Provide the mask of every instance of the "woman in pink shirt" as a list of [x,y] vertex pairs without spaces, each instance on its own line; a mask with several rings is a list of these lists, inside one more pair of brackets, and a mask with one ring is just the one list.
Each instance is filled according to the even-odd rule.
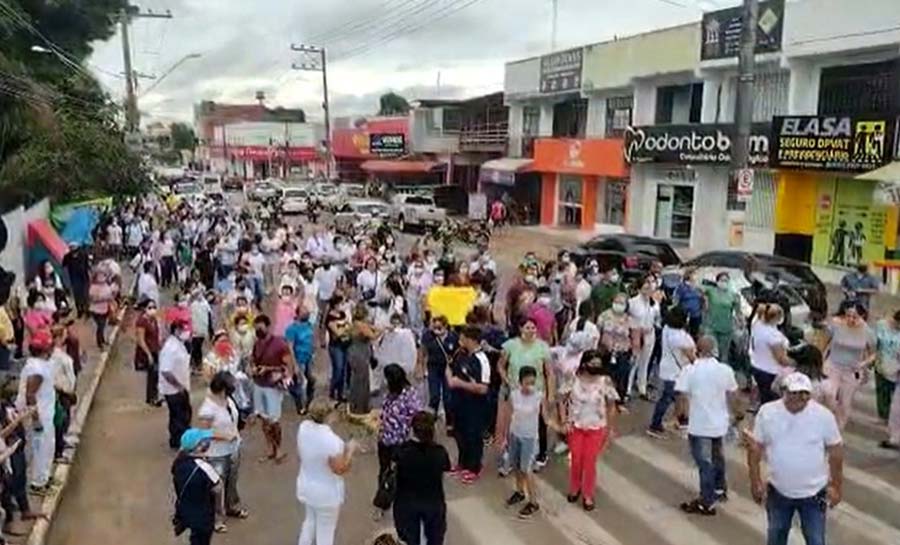
[[31,337],[37,331],[50,328],[52,321],[52,312],[48,305],[46,297],[42,292],[33,292],[30,298],[30,304],[23,316],[23,321],[27,332]]
[[99,270],[94,272],[89,290],[89,310],[96,324],[96,341],[99,348],[102,349],[106,346],[105,329],[110,316],[113,303],[116,297],[116,293],[113,285],[109,283],[107,273]]
[[281,286],[281,296],[277,302],[275,308],[272,329],[273,336],[283,337],[287,328],[292,322],[296,314],[298,303],[298,299],[295,295],[293,286],[288,285]]

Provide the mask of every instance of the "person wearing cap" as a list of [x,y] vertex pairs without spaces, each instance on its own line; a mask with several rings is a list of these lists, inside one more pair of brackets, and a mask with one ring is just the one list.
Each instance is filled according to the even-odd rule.
[[[214,439],[213,430],[192,428],[184,431],[177,444],[179,451],[173,462],[171,471],[175,496],[175,518],[180,523],[181,531],[190,530],[190,545],[209,545],[216,527],[215,519],[218,503],[217,499],[222,489],[222,479],[213,466],[203,459]],[[179,529],[176,525],[176,534]]]
[[214,434],[213,440],[205,454],[208,461],[222,478],[225,484],[224,497],[224,514],[229,517],[242,519],[247,518],[248,512],[242,508],[237,486],[241,455],[241,439],[239,430],[240,418],[238,406],[234,399],[236,388],[235,378],[228,371],[219,371],[212,377],[206,397],[198,411],[199,427],[212,430]]
[[159,355],[159,372],[158,393],[164,397],[168,410],[169,416],[168,420],[169,442],[170,449],[178,449],[180,436],[189,428],[192,415],[190,399],[190,356],[185,343],[190,340],[190,328],[188,323],[183,321],[176,321],[170,327],[170,334],[164,343]]
[[[782,383],[784,398],[764,404],[759,410],[752,433],[743,432],[748,444],[748,464],[753,498],[758,503],[765,501],[768,518],[768,532],[767,545],[787,545],[795,513],[799,514],[802,531],[808,545],[825,545],[827,506],[834,507],[842,500],[843,468],[843,443],[834,413],[810,398],[813,388],[809,377],[796,371],[784,378]],[[760,469],[764,455],[768,465],[768,484],[764,483]]]
[[[724,439],[732,423],[738,423],[744,416],[738,412],[735,394],[738,388],[733,369],[715,358],[718,344],[715,336],[707,335],[700,338],[697,343],[698,356],[694,363],[681,370],[675,382],[675,391],[680,394],[679,403],[687,403],[689,412],[688,437],[691,453],[698,468],[700,480],[700,495],[696,500],[681,503],[681,509],[687,513],[703,515],[716,515],[715,503],[728,499],[725,474]],[[685,412],[684,407],[679,413]]]
[[56,401],[56,392],[54,386],[55,369],[49,358],[53,347],[53,340],[49,330],[43,329],[33,333],[29,342],[30,355],[20,374],[16,406],[20,412],[35,407],[37,411],[30,424],[26,425],[27,433],[27,441],[31,446],[31,457],[29,466],[32,471],[31,489],[33,493],[41,494],[46,492],[49,484],[55,448],[55,437],[54,420]]

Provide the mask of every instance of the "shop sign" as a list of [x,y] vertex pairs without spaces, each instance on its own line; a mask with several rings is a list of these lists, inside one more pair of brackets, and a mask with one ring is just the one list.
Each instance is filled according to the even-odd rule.
[[[624,155],[626,162],[631,164],[640,163],[702,164],[717,165],[728,165],[731,161],[732,134],[735,126],[728,124],[699,124],[697,125],[666,125],[635,127],[628,127],[625,132]],[[754,124],[751,130],[750,143],[750,165],[765,166],[768,162],[770,124]]]
[[[709,60],[736,57],[740,53],[743,24],[743,7],[739,6],[711,12],[704,13],[702,21],[703,41],[701,48],[701,60]],[[755,53],[775,52],[780,51],[782,39],[784,15],[784,0],[771,0],[759,4],[759,14],[756,32]]]
[[886,116],[874,117],[830,116],[788,116],[773,118],[771,162],[773,167],[813,170],[824,170],[850,172],[868,171],[881,167],[892,160],[893,148],[892,143],[895,130],[894,121]]
[[616,177],[623,178],[628,177],[628,170],[623,160],[622,145],[622,139],[538,139],[535,144],[534,161],[531,170],[539,172]]
[[815,265],[838,267],[854,267],[859,264],[883,258],[886,243],[888,220],[888,207],[876,200],[874,184],[861,182],[855,180],[824,176],[819,178],[817,186],[817,200],[819,204],[816,211],[811,262]]
[[500,185],[513,186],[515,185],[515,180],[516,172],[497,169],[485,168],[481,168],[479,174],[479,181],[482,183],[492,183]]
[[543,56],[540,61],[540,93],[554,93],[579,91],[581,87],[581,79],[583,59],[583,48],[576,48]]
[[373,155],[402,155],[405,151],[405,135],[401,133],[393,133],[389,134],[369,134],[369,152]]

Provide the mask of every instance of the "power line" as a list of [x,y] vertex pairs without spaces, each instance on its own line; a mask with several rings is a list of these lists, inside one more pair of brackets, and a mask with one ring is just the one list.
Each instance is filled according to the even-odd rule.
[[[356,19],[337,25],[327,30],[308,37],[303,40],[312,43],[323,43],[336,37],[355,30],[384,18],[389,18],[395,14],[385,13],[386,9],[392,9],[396,10],[415,1],[416,0],[386,0],[377,7]],[[391,7],[390,4],[400,1],[398,5]],[[374,16],[372,15],[378,11],[381,15]]]
[[[338,48],[342,46],[348,49],[368,40],[372,40],[389,33],[399,27],[410,22],[412,18],[423,14],[428,15],[429,10],[436,8],[433,14],[447,6],[440,6],[439,3],[447,0],[423,0],[420,4],[409,6],[400,12],[376,21],[353,35],[324,40],[323,42],[333,48]],[[450,4],[459,0],[450,0]]]
[[442,9],[431,14],[431,18],[417,24],[411,23],[396,29],[388,35],[378,39],[373,42],[365,43],[358,46],[342,52],[337,55],[335,61],[342,61],[371,52],[376,47],[393,41],[408,34],[414,33],[428,25],[444,19],[469,7],[484,0],[454,0]]

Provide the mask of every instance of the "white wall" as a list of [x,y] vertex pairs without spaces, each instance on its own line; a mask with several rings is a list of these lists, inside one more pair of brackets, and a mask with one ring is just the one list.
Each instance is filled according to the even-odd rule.
[[586,137],[591,138],[604,138],[606,134],[607,101],[605,96],[591,96],[588,103],[588,107],[586,127]]
[[896,48],[900,40],[900,3],[896,0],[799,0],[785,4],[785,16],[782,51],[788,57],[806,56],[885,47]]
[[520,157],[522,149],[523,121],[523,115],[524,105],[520,103],[511,103],[508,109],[508,144],[507,155],[511,157]]
[[540,59],[538,57],[509,63],[505,64],[504,88],[505,100],[533,96],[539,94],[540,70]]

